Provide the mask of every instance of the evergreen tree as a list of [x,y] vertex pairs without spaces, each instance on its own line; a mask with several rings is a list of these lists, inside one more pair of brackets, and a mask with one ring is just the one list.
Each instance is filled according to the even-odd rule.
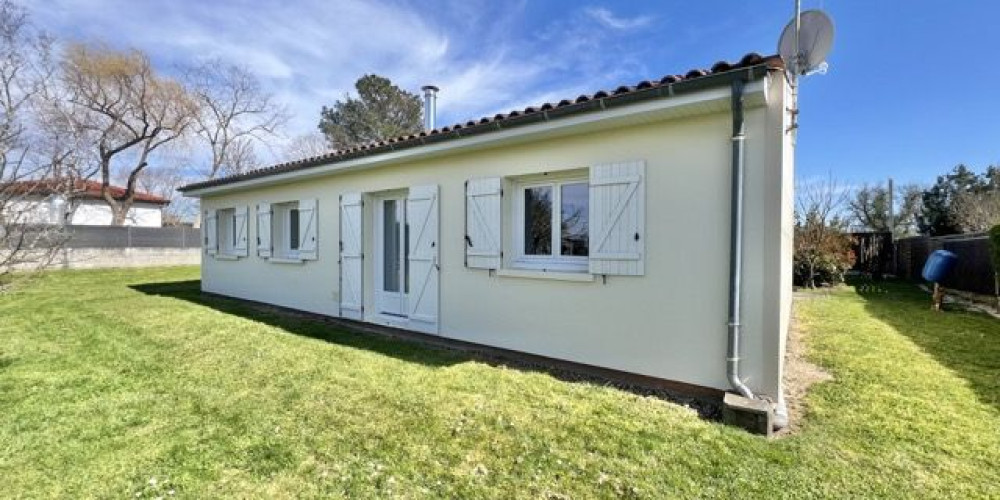
[[339,100],[331,107],[324,106],[321,111],[321,118],[318,126],[332,148],[343,149],[374,141],[381,140],[417,132],[422,128],[421,114],[422,108],[419,97],[396,86],[388,79],[377,75],[364,75],[356,82],[357,98],[345,95],[344,100]]

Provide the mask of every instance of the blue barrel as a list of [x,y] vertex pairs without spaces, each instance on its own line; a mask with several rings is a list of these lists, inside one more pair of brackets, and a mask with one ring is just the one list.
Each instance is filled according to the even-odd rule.
[[930,282],[939,283],[953,270],[957,262],[957,255],[949,251],[943,250],[935,250],[928,258],[922,271],[922,275],[924,279]]

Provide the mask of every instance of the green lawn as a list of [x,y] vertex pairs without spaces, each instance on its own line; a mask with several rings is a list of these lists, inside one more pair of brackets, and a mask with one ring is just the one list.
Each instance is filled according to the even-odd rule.
[[813,388],[807,401],[810,412],[799,434],[772,442],[701,418],[685,407],[592,384],[563,382],[545,374],[490,366],[453,353],[380,338],[337,331],[321,323],[260,312],[238,302],[199,296],[196,268],[48,273],[0,298],[0,497],[170,497],[310,497],[494,498],[847,497],[1000,497],[1000,321],[965,312],[931,313],[927,299],[910,285],[891,285],[883,292],[859,293],[849,287],[797,302],[797,313],[808,334],[809,355],[836,377]]

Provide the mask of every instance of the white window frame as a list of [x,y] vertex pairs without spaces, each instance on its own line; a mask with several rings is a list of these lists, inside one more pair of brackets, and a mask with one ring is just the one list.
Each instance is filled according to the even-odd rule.
[[[299,250],[291,248],[291,215],[293,210],[297,211],[299,207],[299,201],[272,204],[273,215],[272,220],[272,225],[277,221],[280,231],[274,231],[273,225],[272,228],[272,239],[275,234],[279,234],[280,238],[274,248],[278,255],[276,257],[280,259],[287,259],[292,260],[299,259]],[[301,240],[298,245],[301,246]],[[301,225],[301,217],[299,222]]]
[[[589,256],[563,256],[559,254],[561,250],[561,186],[567,184],[581,184],[588,185],[589,181],[587,169],[581,169],[564,172],[559,172],[511,178],[510,181],[513,193],[510,228],[511,228],[512,257],[509,264],[510,268],[543,271],[588,273]],[[524,253],[525,211],[524,212],[525,190],[539,187],[552,187],[552,215],[551,255],[528,255]]]
[[216,239],[218,247],[217,255],[226,256],[237,256],[236,248],[237,244],[236,240],[238,228],[236,226],[236,211],[234,206],[222,209],[216,209]]

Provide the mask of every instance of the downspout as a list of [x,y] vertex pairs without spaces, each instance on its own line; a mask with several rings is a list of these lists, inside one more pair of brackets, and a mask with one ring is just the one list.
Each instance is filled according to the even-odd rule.
[[754,399],[754,394],[743,382],[740,377],[740,360],[741,310],[743,239],[743,197],[745,124],[743,113],[744,88],[745,82],[741,77],[732,81],[731,90],[731,103],[733,126],[732,139],[732,173],[730,258],[727,369],[727,375],[730,385],[745,398]]

